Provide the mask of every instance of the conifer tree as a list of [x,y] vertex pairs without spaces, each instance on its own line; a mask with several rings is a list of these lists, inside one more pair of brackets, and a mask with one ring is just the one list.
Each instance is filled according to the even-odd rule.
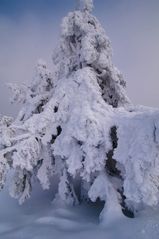
[[159,204],[159,185],[158,181],[159,175],[159,125],[158,121],[159,115],[158,110],[149,109],[145,107],[137,107],[132,105],[125,92],[126,84],[122,75],[112,62],[112,52],[110,42],[98,20],[92,15],[93,5],[93,0],[79,0],[77,9],[70,13],[63,19],[59,46],[53,56],[53,61],[55,70],[53,73],[47,69],[46,63],[42,61],[38,62],[34,79],[29,86],[23,86],[9,85],[13,92],[13,100],[23,103],[23,107],[15,120],[5,117],[0,120],[0,187],[4,188],[7,172],[11,169],[14,173],[10,193],[22,203],[31,195],[33,183],[33,177],[39,181],[43,189],[49,189],[53,174],[58,178],[58,191],[56,197],[63,203],[75,205],[85,200],[94,202],[98,199],[106,203],[101,214],[101,220],[107,220],[122,216],[122,212],[128,214],[142,208],[146,205],[153,206]]

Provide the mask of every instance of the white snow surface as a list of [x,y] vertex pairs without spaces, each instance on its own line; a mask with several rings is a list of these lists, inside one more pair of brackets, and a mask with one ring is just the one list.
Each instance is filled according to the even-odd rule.
[[58,239],[97,239],[158,239],[159,231],[159,210],[153,210],[149,211],[148,209],[143,212],[134,219],[123,218],[117,219],[113,224],[109,224],[105,226],[99,225],[99,217],[100,209],[92,206],[82,205],[75,207],[55,207],[50,201],[51,196],[47,193],[36,191],[31,200],[27,202],[22,206],[19,206],[15,200],[10,198],[6,192],[1,193],[0,202],[0,239],[5,239]]

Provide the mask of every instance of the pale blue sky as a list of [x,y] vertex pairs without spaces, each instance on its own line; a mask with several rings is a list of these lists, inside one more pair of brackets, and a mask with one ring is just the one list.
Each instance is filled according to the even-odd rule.
[[[99,19],[106,30],[107,34],[111,40],[114,51],[113,59],[116,65],[123,73],[127,82],[128,94],[134,103],[139,104],[143,104],[151,106],[159,107],[159,17],[159,0],[95,0],[95,6],[94,13]],[[19,82],[31,80],[33,73],[33,69],[38,58],[44,58],[52,68],[51,55],[58,42],[60,31],[60,26],[61,18],[66,15],[68,11],[73,10],[75,5],[76,0],[0,0],[0,113],[5,114],[16,114],[17,108],[9,105],[8,97],[8,92],[4,86],[4,82]]]

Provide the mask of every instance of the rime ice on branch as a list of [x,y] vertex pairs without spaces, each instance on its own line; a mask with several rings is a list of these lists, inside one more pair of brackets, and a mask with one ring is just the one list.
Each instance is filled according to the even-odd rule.
[[49,189],[54,175],[58,178],[58,192],[56,196],[63,203],[75,205],[84,200],[96,202],[97,198],[106,203],[101,215],[101,220],[107,220],[122,216],[122,211],[130,217],[131,211],[142,208],[146,205],[153,206],[159,204],[159,185],[158,181],[159,175],[159,111],[142,107],[134,107],[126,95],[125,90],[126,85],[122,75],[112,62],[112,53],[109,39],[99,22],[91,13],[93,6],[92,0],[80,0],[78,9],[70,13],[63,19],[59,46],[53,56],[55,72],[49,71],[45,62],[39,61],[36,69],[35,76],[29,86],[22,86],[10,85],[13,92],[13,100],[23,103],[23,107],[14,121],[5,117],[0,120],[0,187],[3,188],[8,170],[11,169],[14,173],[10,193],[22,203],[31,195],[34,176],[39,181],[43,189]]

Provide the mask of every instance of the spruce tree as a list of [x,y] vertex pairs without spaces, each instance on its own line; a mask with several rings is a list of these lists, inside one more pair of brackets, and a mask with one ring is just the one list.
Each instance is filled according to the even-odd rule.
[[53,56],[53,61],[55,70],[53,73],[47,69],[46,63],[42,61],[38,62],[35,76],[30,86],[24,86],[9,85],[13,92],[13,100],[23,103],[23,107],[15,120],[3,116],[0,122],[0,187],[3,188],[7,174],[10,169],[14,172],[13,179],[10,188],[10,194],[22,203],[32,194],[33,178],[37,178],[43,188],[49,190],[53,175],[58,178],[58,190],[55,198],[66,204],[76,205],[84,200],[96,202],[98,199],[106,203],[101,214],[101,220],[107,220],[122,216],[122,212],[127,215],[142,208],[146,205],[153,206],[159,203],[159,185],[158,181],[159,175],[159,136],[158,111],[142,107],[134,107],[125,93],[126,84],[122,75],[112,62],[112,53],[110,41],[98,20],[92,15],[93,5],[93,0],[79,0],[77,9],[69,14],[63,19],[59,46]]

